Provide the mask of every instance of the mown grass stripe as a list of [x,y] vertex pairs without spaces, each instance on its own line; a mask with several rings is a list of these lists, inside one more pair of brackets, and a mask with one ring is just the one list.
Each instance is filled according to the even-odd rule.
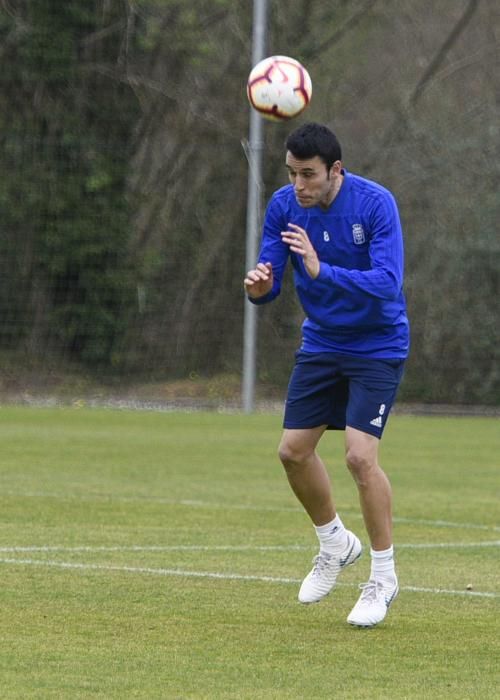
[[[239,552],[267,552],[276,551],[280,552],[297,551],[315,551],[318,547],[309,545],[180,545],[131,545],[97,546],[84,545],[78,546],[42,545],[14,546],[0,546],[0,552],[8,553],[25,552],[137,552],[166,552],[173,551],[198,552],[224,551]],[[412,543],[396,543],[396,549],[428,549],[439,548],[450,549],[459,548],[496,547],[500,546],[500,539],[491,541],[471,542]]]
[[[162,576],[176,576],[188,578],[207,578],[211,579],[296,584],[300,584],[302,579],[244,574],[200,571],[195,571],[146,567],[139,567],[71,562],[61,562],[53,560],[19,559],[1,558],[0,564],[12,565],[39,566],[72,570],[97,571],[143,574]],[[455,595],[490,598],[500,598],[500,594],[492,592],[431,588],[408,586],[402,586],[401,590],[409,592]],[[336,585],[353,587],[357,584],[340,584]]]

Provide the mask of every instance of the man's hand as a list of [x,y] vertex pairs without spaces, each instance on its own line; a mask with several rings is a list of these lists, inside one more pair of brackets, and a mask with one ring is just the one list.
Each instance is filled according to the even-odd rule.
[[258,263],[255,269],[248,271],[244,280],[244,287],[248,296],[252,298],[258,298],[265,295],[271,291],[273,286],[273,279],[272,264],[269,262],[265,263]]
[[290,250],[298,255],[302,256],[305,268],[307,272],[312,279],[316,279],[320,271],[320,262],[305,230],[294,224],[288,223],[289,230],[281,232],[282,241],[290,246]]

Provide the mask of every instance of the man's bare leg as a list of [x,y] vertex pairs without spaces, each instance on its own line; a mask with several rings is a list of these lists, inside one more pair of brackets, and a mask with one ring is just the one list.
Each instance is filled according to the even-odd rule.
[[314,566],[302,583],[298,597],[300,602],[305,603],[317,602],[327,595],[334,586],[338,575],[345,567],[355,562],[361,554],[362,548],[360,541],[354,534],[346,530],[336,511],[332,496],[330,479],[324,464],[316,451],[316,447],[327,426],[321,426],[316,428],[298,430],[284,429],[279,449],[279,456],[285,468],[291,487],[313,522],[320,545],[320,551],[314,562]]
[[363,585],[361,596],[346,620],[356,627],[372,627],[384,619],[391,604],[397,595],[399,588],[395,570],[392,540],[392,494],[389,480],[378,464],[378,453],[379,439],[353,428],[346,428],[346,461],[357,485],[365,524],[371,543],[371,568],[369,582]]
[[373,549],[378,550],[384,550],[392,546],[392,491],[388,478],[378,464],[378,454],[379,442],[378,438],[347,426],[345,435],[346,449],[346,462],[357,485],[361,507],[367,532]]
[[335,518],[336,513],[332,495],[330,478],[323,462],[316,452],[316,447],[327,426],[321,426],[313,429],[284,429],[279,448],[279,457],[285,469],[290,486],[310,517],[314,525],[319,526],[329,523]]

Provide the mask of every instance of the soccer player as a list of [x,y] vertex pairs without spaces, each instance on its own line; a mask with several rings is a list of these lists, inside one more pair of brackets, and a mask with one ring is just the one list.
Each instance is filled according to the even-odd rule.
[[362,593],[346,621],[360,627],[370,627],[382,621],[398,592],[392,537],[391,486],[377,459],[379,443],[399,385],[409,346],[409,328],[403,291],[403,241],[398,209],[393,194],[378,184],[351,173],[343,167],[341,148],[335,135],[324,125],[308,122],[290,134],[286,142],[286,166],[291,183],[275,192],[267,206],[260,254],[256,266],[245,275],[244,287],[250,301],[256,304],[268,303],[279,295],[285,267],[290,259],[297,293],[306,317],[302,327],[302,341],[288,387],[279,455],[292,489],[313,522],[319,542],[319,552],[313,562],[314,566],[301,585],[298,597],[301,603],[318,602],[330,592],[343,569],[357,560],[363,550],[359,538],[344,526],[335,508],[329,475],[315,448],[327,429],[345,430],[345,460],[358,488],[363,518],[370,542],[371,566],[369,581],[361,586]]

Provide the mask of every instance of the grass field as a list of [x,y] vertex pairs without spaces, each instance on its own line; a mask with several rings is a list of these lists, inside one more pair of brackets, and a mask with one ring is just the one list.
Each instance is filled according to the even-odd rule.
[[[499,699],[500,528],[498,524],[500,445],[499,419],[392,416],[381,447],[382,464],[390,476],[395,496],[395,537],[401,592],[384,624],[372,630],[353,629],[344,622],[369,571],[369,555],[345,572],[334,592],[319,605],[301,606],[296,600],[299,582],[309,569],[316,547],[313,529],[291,493],[275,453],[280,431],[280,416],[162,413],[81,409],[42,409],[1,407],[1,523],[0,536],[1,615],[0,696],[4,698],[107,698],[383,699]],[[354,485],[343,466],[341,433],[327,434],[320,450],[333,475],[340,515],[366,542]]]

